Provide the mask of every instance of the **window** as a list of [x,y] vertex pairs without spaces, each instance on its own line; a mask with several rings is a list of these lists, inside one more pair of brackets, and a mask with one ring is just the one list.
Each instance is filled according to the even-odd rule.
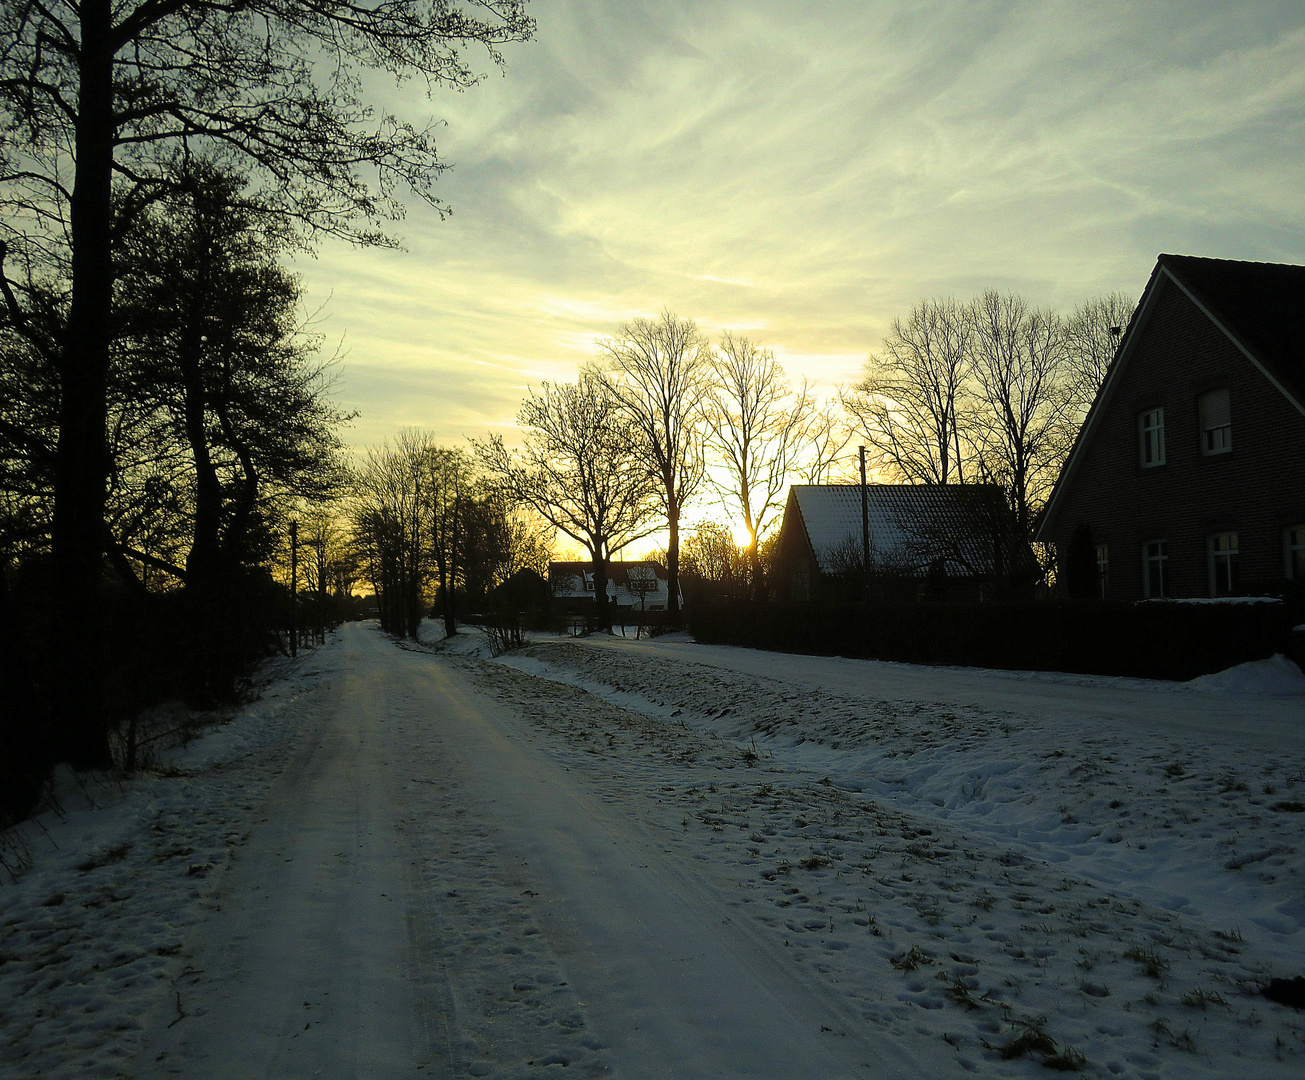
[[1305,582],[1305,525],[1299,525],[1286,530],[1286,569],[1288,578],[1295,581]]
[[1165,464],[1164,415],[1163,407],[1141,412],[1139,419],[1141,465],[1146,468]]
[[1209,555],[1211,582],[1211,594],[1215,596],[1232,596],[1238,593],[1238,539],[1235,531],[1212,535],[1209,539]]
[[1109,554],[1107,545],[1102,544],[1095,547],[1099,594],[1102,599],[1106,599],[1109,565]]
[[1146,543],[1143,548],[1144,574],[1144,596],[1150,599],[1168,597],[1167,550],[1167,540],[1154,540]]
[[1225,388],[1211,391],[1201,395],[1199,399],[1199,420],[1201,432],[1201,453],[1208,456],[1231,452],[1231,419],[1229,391]]

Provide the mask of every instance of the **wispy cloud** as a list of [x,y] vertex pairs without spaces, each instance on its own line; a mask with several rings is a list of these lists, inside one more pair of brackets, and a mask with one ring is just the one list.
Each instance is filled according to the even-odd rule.
[[1299,262],[1305,249],[1305,13],[1297,3],[1001,2],[632,3],[627,0],[552,0],[538,6],[539,39],[509,54],[509,70],[465,95],[420,104],[447,119],[443,149],[455,166],[439,186],[455,212],[446,222],[415,209],[403,226],[407,253],[347,252],[332,247],[302,269],[314,299],[332,293],[328,334],[346,328],[350,348],[341,394],[366,412],[357,437],[418,421],[448,437],[487,429],[515,413],[523,384],[571,376],[621,320],[669,308],[713,333],[733,327],[776,349],[792,371],[827,385],[849,378],[895,317],[924,296],[1009,287],[1064,309],[1101,290],[1141,291],[1157,252],[1168,251]]

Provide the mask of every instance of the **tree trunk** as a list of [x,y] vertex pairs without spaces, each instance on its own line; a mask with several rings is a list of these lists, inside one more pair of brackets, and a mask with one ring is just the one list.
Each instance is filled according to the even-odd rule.
[[107,380],[112,293],[111,229],[112,225],[111,184],[113,149],[111,19],[110,0],[84,0],[81,6],[80,82],[75,129],[76,170],[70,206],[71,260],[71,300],[61,351],[59,429],[55,468],[52,541],[53,579],[52,646],[55,664],[53,754],[79,769],[106,768],[112,764],[104,702],[99,590],[107,464]]
[[600,546],[595,546],[592,559],[593,570],[596,620],[597,626],[601,629],[610,630],[612,621],[610,616],[607,593],[608,575],[608,558]]
[[750,587],[750,592],[754,603],[762,603],[765,598],[763,594],[763,579],[758,536],[754,529],[751,534],[748,550],[748,558],[751,578]]
[[669,622],[672,628],[678,629],[680,625],[679,559],[680,553],[679,527],[680,509],[678,503],[673,503],[668,512],[668,545],[667,549],[668,593],[667,609]]
[[0,684],[6,688],[0,696],[0,829],[25,816],[35,804],[46,776],[53,762],[46,740],[32,674],[32,658],[27,655],[26,640],[12,607],[3,566],[0,566]]

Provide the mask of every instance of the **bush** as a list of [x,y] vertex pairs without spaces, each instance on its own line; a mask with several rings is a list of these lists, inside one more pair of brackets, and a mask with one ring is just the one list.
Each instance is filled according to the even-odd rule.
[[805,605],[769,605],[694,612],[688,627],[697,641],[799,653],[1018,670],[1046,670],[1178,680],[1186,680],[1290,649],[1291,627],[1304,617],[1294,604],[1189,604],[1162,602],[1116,604],[1087,601],[1034,602]]

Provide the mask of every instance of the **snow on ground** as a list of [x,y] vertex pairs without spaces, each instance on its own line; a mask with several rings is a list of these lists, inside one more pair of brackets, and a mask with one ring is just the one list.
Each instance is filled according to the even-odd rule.
[[[648,858],[687,896],[715,897],[729,915],[721,934],[790,969],[839,1019],[811,1035],[811,1050],[880,1041],[884,1052],[851,1075],[1033,1077],[1047,1066],[1142,1080],[1298,1077],[1305,1073],[1305,1015],[1260,996],[1268,979],[1305,974],[1305,756],[1300,739],[1280,737],[1268,748],[1237,735],[1263,717],[1287,732],[1301,675],[1278,660],[1174,688],[1074,677],[1010,677],[700,648],[687,643],[548,639],[491,662],[478,633],[427,649],[386,647],[374,684],[393,687],[430,664],[492,701],[518,770],[538,767],[590,793],[632,846],[646,836]],[[300,660],[254,704],[131,780],[61,787],[62,815],[50,811],[14,834],[8,853],[25,851],[33,865],[0,886],[0,1073],[15,1077],[131,1077],[192,1025],[205,978],[194,945],[223,917],[219,896],[256,863],[274,786],[297,748],[319,741],[324,703],[342,696],[359,661],[337,641]],[[453,1076],[651,1075],[629,1050],[653,1023],[585,993],[586,963],[531,864],[513,852],[503,796],[512,779],[474,799],[476,757],[433,728],[415,691],[394,689],[386,736],[415,747],[388,794],[424,909],[412,924],[438,929],[424,946],[447,977],[457,1023],[446,1074]],[[689,1034],[701,1060],[673,1076],[747,1075],[704,1029]],[[635,943],[652,923],[651,899],[635,891],[632,910],[607,913],[606,941]],[[1221,704],[1231,726],[1219,739],[1183,737],[1185,714],[1213,730]],[[315,1002],[303,1015],[330,1040],[330,1013]],[[652,1011],[660,986],[643,986],[632,999]],[[800,1073],[777,1064],[770,1076],[789,1080]],[[1048,688],[1072,697],[1049,707]]]
[[0,882],[0,1072],[7,1078],[35,1076],[116,1077],[141,1047],[144,1016],[171,996],[173,983],[185,968],[186,937],[212,913],[217,882],[254,825],[258,802],[281,765],[279,752],[303,724],[305,696],[331,652],[329,648],[268,672],[276,677],[261,699],[236,716],[211,716],[202,738],[159,750],[151,767],[128,780],[58,776],[48,811],[5,834]]
[[[871,690],[858,698],[795,686],[782,677],[785,658],[771,655],[775,679],[638,655],[638,650],[560,642],[537,645],[502,662],[545,677],[571,682],[611,701],[755,754],[756,783],[684,790],[718,867],[734,863],[741,888],[760,888],[777,910],[770,918],[843,983],[854,984],[887,966],[900,973],[895,1002],[876,988],[866,1019],[889,1027],[906,1025],[955,1045],[960,1057],[981,1070],[984,1043],[1010,1045],[1010,1033],[1034,1026],[1094,1067],[1119,1076],[1298,1076],[1305,1068],[1302,1016],[1258,996],[1268,979],[1305,973],[1305,801],[1305,762],[1299,752],[1233,757],[1168,733],[1087,728],[1070,720],[876,698]],[[1300,674],[1277,661],[1218,676],[1190,689],[1300,691]],[[1255,724],[1255,696],[1247,696],[1232,715],[1234,724]],[[1156,694],[1181,716],[1189,695]],[[871,942],[851,928],[869,927]]]

